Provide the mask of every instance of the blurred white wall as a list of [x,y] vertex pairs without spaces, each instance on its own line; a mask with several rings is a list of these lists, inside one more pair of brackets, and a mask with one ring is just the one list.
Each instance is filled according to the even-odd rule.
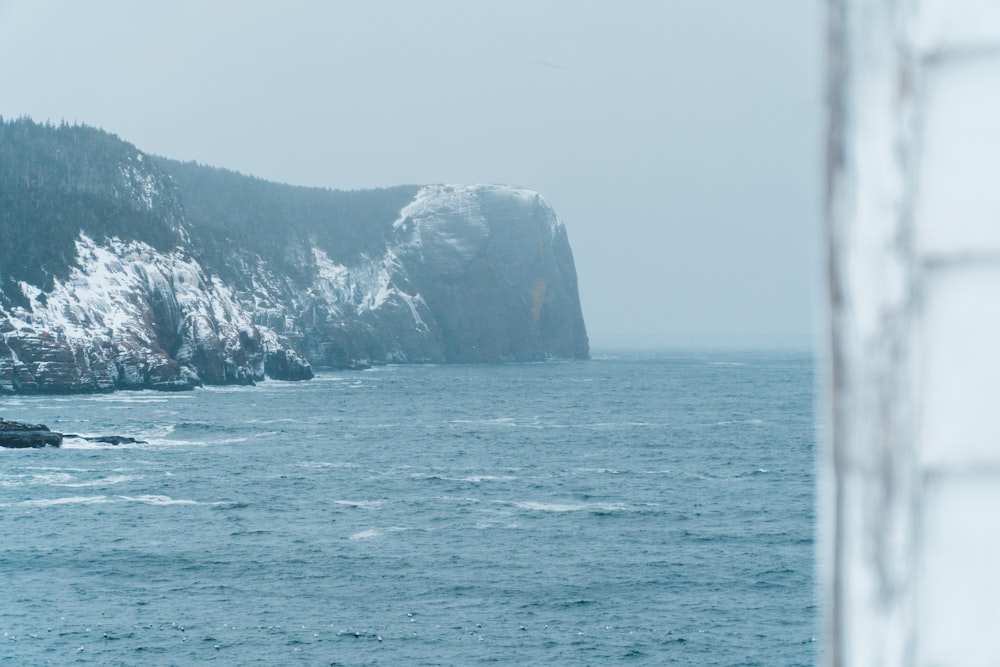
[[821,507],[820,562],[825,614],[824,664],[838,666],[1000,665],[1000,0],[828,0],[830,51],[826,229],[828,308],[820,501]]

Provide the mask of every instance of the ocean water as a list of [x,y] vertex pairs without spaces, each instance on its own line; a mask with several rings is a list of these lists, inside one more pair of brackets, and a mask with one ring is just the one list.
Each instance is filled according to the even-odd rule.
[[0,665],[193,665],[812,665],[815,657],[813,364],[809,354],[793,352],[596,354],[592,361],[482,366],[389,366],[361,372],[328,372],[305,384],[266,382],[251,388],[210,388],[182,394],[136,392],[84,397],[8,397],[0,399],[0,417],[41,422],[58,431],[138,436],[150,444],[118,447],[77,442],[60,449],[0,451]]

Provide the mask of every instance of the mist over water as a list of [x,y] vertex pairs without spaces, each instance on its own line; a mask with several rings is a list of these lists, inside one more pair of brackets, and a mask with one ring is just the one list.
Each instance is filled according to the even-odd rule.
[[184,394],[141,392],[79,397],[3,398],[2,417],[47,423],[54,431],[141,436],[151,444],[119,447],[75,442],[60,450],[0,450],[0,656],[12,664],[344,664],[628,664],[812,665],[814,655],[812,358],[805,354],[779,351],[600,354],[593,361],[479,366],[389,366],[363,372],[327,373],[301,384],[267,382],[252,388],[211,388]]

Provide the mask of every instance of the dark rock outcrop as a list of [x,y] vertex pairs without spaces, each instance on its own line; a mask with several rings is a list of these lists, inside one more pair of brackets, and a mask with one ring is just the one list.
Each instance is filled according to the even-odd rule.
[[293,351],[289,350],[277,350],[268,354],[265,359],[265,372],[271,378],[283,380],[308,380],[314,376],[310,366]]
[[58,433],[51,432],[46,426],[5,420],[0,417],[0,447],[15,448],[36,448],[49,446],[58,447],[62,444],[63,436]]
[[566,228],[541,196],[527,189],[496,185],[401,187],[355,193],[278,185],[227,171],[148,156],[116,137],[90,128],[41,126],[23,120],[0,124],[0,291],[0,393],[102,392],[118,389],[188,390],[203,384],[252,384],[265,379],[308,380],[314,366],[361,368],[384,363],[532,361],[554,358],[587,358],[589,350]]
[[80,439],[85,441],[115,445],[128,444],[146,444],[145,442],[131,437],[117,435],[85,436],[74,434],[64,434],[53,432],[45,425],[10,421],[0,418],[0,447],[15,448],[37,448],[49,446],[60,447],[65,439]]

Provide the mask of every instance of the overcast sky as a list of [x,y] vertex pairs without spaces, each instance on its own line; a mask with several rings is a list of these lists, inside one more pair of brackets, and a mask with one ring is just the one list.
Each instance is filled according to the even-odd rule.
[[361,188],[407,183],[511,183],[539,190],[566,223],[576,260],[583,308],[593,346],[811,343],[813,300],[819,280],[816,243],[820,216],[822,86],[821,3],[817,0],[662,0],[603,2],[526,0],[227,1],[0,0],[0,115],[91,124],[115,133],[147,152],[220,166],[283,182],[337,188]]

